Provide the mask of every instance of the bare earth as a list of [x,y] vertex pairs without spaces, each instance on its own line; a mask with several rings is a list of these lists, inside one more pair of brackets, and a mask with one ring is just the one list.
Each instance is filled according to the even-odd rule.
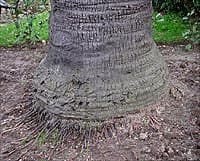
[[136,114],[127,116],[129,121],[121,125],[120,130],[111,137],[102,138],[96,143],[91,143],[89,148],[80,150],[74,147],[69,147],[67,143],[58,148],[54,146],[52,141],[47,141],[41,137],[37,140],[35,145],[23,149],[8,157],[2,157],[8,153],[8,149],[18,146],[17,140],[26,136],[29,132],[24,125],[18,129],[13,129],[15,126],[15,122],[19,115],[23,112],[23,108],[30,103],[30,97],[31,93],[28,88],[32,78],[32,74],[40,61],[44,57],[48,50],[46,45],[37,45],[30,48],[21,48],[6,49],[0,48],[0,108],[1,134],[0,138],[1,150],[1,161],[44,161],[48,160],[59,161],[68,161],[77,160],[84,161],[88,160],[101,161],[190,161],[195,161],[200,160],[200,52],[198,49],[188,52],[184,51],[183,46],[177,45],[172,46],[164,45],[160,45],[160,49],[168,64],[170,74],[171,88],[168,100],[155,108],[142,111]]

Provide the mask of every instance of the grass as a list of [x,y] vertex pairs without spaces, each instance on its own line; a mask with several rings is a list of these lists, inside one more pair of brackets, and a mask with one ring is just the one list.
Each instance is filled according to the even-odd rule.
[[[188,29],[188,25],[183,22],[182,18],[175,14],[171,14],[165,15],[163,16],[157,13],[153,13],[153,30],[154,40],[158,43],[173,43],[180,42],[184,41],[184,37],[182,35],[183,31],[184,32]],[[21,40],[17,41],[16,37],[17,31],[15,24],[13,23],[8,24],[0,25],[0,46],[7,47],[11,47],[17,44],[23,43],[27,41],[25,40],[23,36],[26,30],[27,22],[24,18],[20,22],[20,23],[22,27],[20,33]],[[29,40],[33,41],[37,41],[48,40],[48,19],[49,15],[48,12],[44,12],[44,13],[36,15],[33,21],[33,25],[32,29],[34,29],[33,33],[29,39]],[[39,39],[35,39],[34,35],[37,35]]]
[[181,17],[180,17],[175,14],[171,14],[165,15],[163,16],[157,13],[154,13],[153,18],[153,26],[154,40],[159,43],[174,43],[181,42],[185,40],[183,36],[183,33],[186,32],[187,29],[188,31],[189,25],[183,21]]
[[[27,40],[22,36],[24,36],[26,31],[27,31],[27,22],[25,18],[20,21],[20,24],[21,28],[20,31],[18,31],[15,25],[15,23],[0,25],[0,46],[7,47],[11,47],[17,44],[23,43]],[[36,41],[48,40],[48,19],[49,15],[48,12],[43,12],[43,13],[36,15],[34,19],[33,20],[33,25],[32,29],[35,29],[31,32],[34,34],[32,34],[30,39],[33,41]],[[21,35],[19,36],[21,40],[17,39],[16,36],[17,32],[18,33]],[[36,40],[34,36],[35,35],[39,36],[38,37],[38,39]]]

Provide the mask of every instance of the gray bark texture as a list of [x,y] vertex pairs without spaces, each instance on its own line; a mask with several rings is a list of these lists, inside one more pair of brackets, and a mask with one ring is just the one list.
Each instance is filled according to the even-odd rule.
[[137,110],[161,100],[167,92],[167,70],[166,65],[152,38],[151,18],[152,14],[152,4],[151,0],[51,0],[50,30],[50,38],[49,53],[40,64],[35,75],[34,82],[37,110],[45,115],[47,114],[54,118],[64,121],[79,122],[103,122],[110,119],[126,115],[128,113],[133,113]]

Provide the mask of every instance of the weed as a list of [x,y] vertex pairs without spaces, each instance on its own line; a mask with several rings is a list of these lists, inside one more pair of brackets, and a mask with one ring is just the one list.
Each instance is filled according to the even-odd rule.
[[47,137],[46,133],[44,132],[40,133],[40,134],[38,138],[38,144],[40,145],[44,145],[46,143]]

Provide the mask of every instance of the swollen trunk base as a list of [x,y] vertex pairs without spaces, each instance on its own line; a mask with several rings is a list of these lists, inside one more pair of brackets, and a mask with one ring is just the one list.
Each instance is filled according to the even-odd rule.
[[50,30],[50,40],[49,53],[40,64],[35,75],[34,82],[36,107],[41,108],[53,118],[57,118],[60,120],[74,122],[76,124],[85,124],[96,125],[112,118],[123,116],[129,113],[133,113],[138,110],[158,101],[166,95],[167,91],[167,72],[166,65],[152,38],[151,20],[152,10],[151,0],[127,0],[122,2],[121,0],[51,0]]

